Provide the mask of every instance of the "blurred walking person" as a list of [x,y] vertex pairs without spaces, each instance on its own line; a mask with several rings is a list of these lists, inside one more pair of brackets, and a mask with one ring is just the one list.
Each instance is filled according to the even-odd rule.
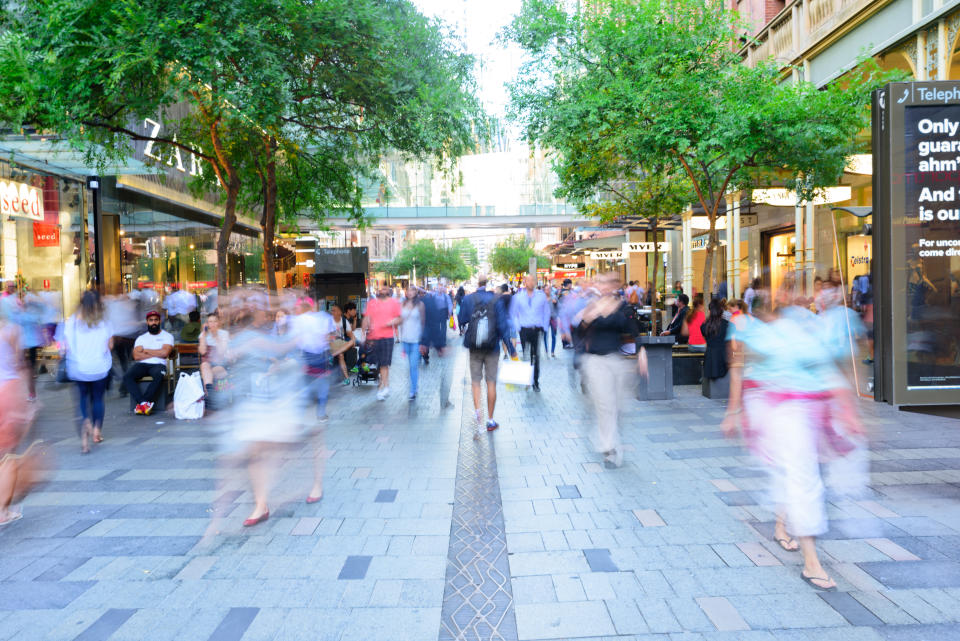
[[102,429],[105,412],[104,396],[106,391],[112,366],[112,353],[114,329],[104,316],[104,307],[98,293],[93,290],[88,290],[82,295],[78,311],[64,322],[58,339],[65,349],[66,376],[76,385],[81,420],[80,424],[81,452],[88,453],[90,438],[95,443],[102,443]]
[[605,467],[621,467],[623,460],[623,449],[620,438],[619,419],[627,400],[632,397],[632,392],[638,372],[646,376],[645,352],[640,350],[636,361],[625,358],[621,352],[624,336],[634,340],[638,333],[637,323],[631,320],[626,311],[627,304],[616,294],[620,278],[614,273],[606,273],[598,277],[595,283],[599,296],[593,300],[578,314],[579,326],[584,350],[581,367],[587,391],[594,405],[596,428],[594,443],[596,450],[603,454]]
[[511,312],[515,325],[519,330],[521,343],[524,351],[534,368],[533,390],[539,393],[540,356],[539,345],[541,338],[541,332],[549,332],[550,322],[550,304],[544,292],[536,289],[536,276],[528,275],[524,281],[524,288],[515,294],[511,301]]
[[[836,362],[846,332],[824,324],[807,309],[795,304],[771,312],[764,297],[756,296],[753,301],[754,316],[739,314],[731,322],[730,398],[722,429],[729,437],[740,427],[749,450],[767,465],[771,478],[771,498],[777,515],[773,539],[786,551],[800,550],[803,556],[802,579],[818,591],[833,591],[837,586],[819,561],[815,539],[828,530],[824,485],[819,466],[827,462],[846,492],[855,492],[864,485],[862,431],[849,385]],[[782,301],[792,300],[786,290],[776,297]]]
[[389,372],[392,361],[395,328],[401,323],[401,304],[391,296],[391,289],[385,285],[379,290],[376,298],[369,301],[363,320],[363,327],[372,359],[378,366],[380,378],[377,399],[383,402],[389,395]]
[[418,389],[418,379],[420,356],[420,343],[426,318],[424,304],[418,296],[418,291],[415,286],[411,285],[406,288],[406,297],[401,307],[401,323],[399,327],[399,332],[403,351],[408,361],[410,381],[409,396],[408,401],[415,401]]
[[26,434],[33,413],[27,401],[26,365],[21,348],[20,331],[17,325],[0,313],[0,525],[5,525],[21,518],[22,513],[10,509],[16,490],[18,469],[12,455]]
[[463,344],[469,351],[469,363],[473,401],[475,410],[475,438],[479,438],[483,424],[481,405],[482,396],[481,383],[485,381],[487,396],[487,415],[486,428],[488,432],[496,430],[500,425],[493,419],[496,402],[496,388],[500,343],[504,343],[511,357],[516,357],[516,351],[512,343],[505,340],[510,330],[509,313],[502,297],[498,297],[492,292],[486,290],[487,278],[482,273],[478,278],[478,287],[476,291],[463,299],[459,314],[460,327],[465,328]]
[[447,345],[447,330],[451,312],[451,299],[442,288],[433,292],[424,299],[425,322],[420,341],[421,354],[428,355],[431,349],[435,350],[440,371],[440,408],[445,409],[451,407],[450,392],[451,381],[446,361]]

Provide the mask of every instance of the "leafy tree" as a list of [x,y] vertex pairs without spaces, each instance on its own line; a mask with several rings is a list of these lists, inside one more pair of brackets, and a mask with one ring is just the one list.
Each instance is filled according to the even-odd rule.
[[397,254],[396,258],[384,267],[385,271],[395,276],[408,273],[413,279],[414,273],[419,278],[436,277],[443,277],[453,280],[460,281],[468,279],[471,273],[469,268],[458,251],[453,248],[439,247],[430,239],[421,239],[406,246]]
[[[21,3],[5,2],[4,34],[0,42],[0,67],[9,70],[0,80],[0,117],[16,126],[26,124],[63,137],[85,150],[91,159],[101,165],[130,156],[132,140],[149,141],[157,154],[193,154],[208,163],[209,171],[195,173],[190,183],[199,193],[219,186],[224,212],[217,248],[218,285],[226,286],[228,246],[237,215],[243,168],[261,134],[265,114],[275,113],[283,99],[278,78],[278,62],[275,49],[250,44],[264,39],[264,34],[284,27],[278,21],[282,0],[241,0],[225,3],[208,0],[119,0],[107,3],[90,0],[38,0],[25,9]],[[161,134],[144,133],[138,125],[148,118],[162,122]]]
[[[572,173],[567,173],[568,163],[573,162],[577,168],[591,162],[591,158],[582,153],[588,147],[580,147],[577,151],[564,155],[558,164],[560,168],[561,192],[574,199],[581,199],[590,194],[592,188],[602,201],[585,205],[585,211],[605,223],[622,216],[642,217],[648,220],[654,241],[652,283],[657,288],[660,258],[658,235],[660,221],[665,218],[672,218],[692,200],[692,188],[685,175],[669,165],[655,165],[645,169],[624,163],[620,156],[599,156],[588,171],[577,171],[571,166]],[[657,314],[652,314],[653,332],[657,333]]]
[[872,62],[821,91],[809,82],[781,82],[780,67],[771,61],[748,67],[739,56],[736,44],[739,36],[737,16],[711,0],[604,0],[600,11],[594,3],[577,3],[578,9],[568,10],[553,0],[524,0],[521,11],[503,35],[523,47],[528,56],[512,88],[512,114],[524,124],[528,138],[562,153],[581,144],[602,147],[636,168],[670,162],[686,173],[695,195],[694,202],[709,218],[709,240],[703,290],[712,291],[713,254],[718,246],[716,220],[727,193],[775,181],[796,190],[801,201],[810,199],[824,187],[836,183],[850,155],[857,150],[856,134],[868,125],[870,90],[890,80]]
[[[305,214],[322,226],[324,217],[332,211],[347,212],[361,226],[364,222],[360,186],[378,177],[380,157],[388,152],[447,165],[472,147],[483,128],[482,110],[473,93],[472,58],[457,50],[456,41],[436,22],[423,17],[408,0],[327,0],[321,3],[281,0],[284,29],[270,31],[268,44],[281,56],[279,80],[287,97],[280,112],[273,114],[262,141],[256,169],[260,188],[265,250],[272,256],[276,221],[292,223]],[[273,282],[272,265],[268,265],[268,281]]]
[[[471,268],[471,272],[475,271],[480,264],[478,251],[474,245],[467,238],[462,238],[453,242],[450,246],[453,249],[461,256],[467,266]],[[463,279],[464,280],[469,279],[472,273]]]
[[519,234],[508,238],[496,244],[490,254],[489,261],[492,272],[507,276],[511,276],[518,273],[524,273],[529,271],[529,259],[536,256],[538,268],[545,268],[550,266],[549,258],[537,253],[532,244]]

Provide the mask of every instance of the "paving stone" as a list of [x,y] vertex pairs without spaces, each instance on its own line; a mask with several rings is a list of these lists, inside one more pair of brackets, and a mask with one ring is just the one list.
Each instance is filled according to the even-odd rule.
[[391,489],[386,490],[380,490],[374,500],[378,503],[391,503],[395,501],[399,490]]
[[337,578],[341,580],[359,580],[365,578],[368,569],[372,558],[371,556],[348,556]]
[[645,634],[650,631],[638,607],[633,599],[605,600],[605,606],[618,635]]
[[561,485],[557,487],[558,493],[561,498],[570,499],[577,499],[581,498],[581,494],[577,485]]
[[12,581],[3,583],[0,592],[0,610],[34,610],[61,609],[66,607],[86,591],[93,587],[96,583],[89,581]]
[[890,540],[885,538],[866,539],[868,543],[895,561],[917,561],[921,558],[916,556]]
[[562,575],[552,575],[552,579],[557,598],[559,602],[570,601],[575,601],[579,602],[587,599],[584,589],[578,576]]
[[738,543],[737,546],[754,564],[761,567],[782,565],[781,561],[768,550],[760,543],[751,542],[749,543]]
[[546,603],[542,604],[516,605],[517,628],[521,639],[557,639],[579,637],[594,637],[617,634],[607,609],[603,603],[586,601],[550,604]]
[[949,561],[914,561],[907,563],[891,561],[887,562],[869,562],[856,564],[862,569],[889,588],[913,588],[952,587],[960,585],[960,563]]
[[658,527],[667,525],[656,511],[652,509],[640,509],[638,510],[633,510],[633,514],[643,527]]
[[611,560],[610,549],[584,549],[583,554],[592,572],[619,572],[619,567]]
[[74,641],[97,641],[106,640],[124,624],[136,611],[132,609],[109,609],[100,617],[82,632],[74,638]]
[[710,481],[719,491],[724,492],[738,492],[741,488],[736,485],[728,479],[714,479]]
[[882,625],[885,623],[847,592],[838,592],[826,593],[822,592],[817,595],[847,620],[851,625],[858,626],[869,626]]
[[749,630],[750,628],[736,609],[726,598],[720,597],[701,597],[695,600],[699,606],[718,630],[723,631],[734,631]]

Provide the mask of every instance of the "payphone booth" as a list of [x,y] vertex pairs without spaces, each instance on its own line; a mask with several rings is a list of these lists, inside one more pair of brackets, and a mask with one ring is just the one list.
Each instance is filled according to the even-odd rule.
[[319,308],[326,311],[335,303],[342,307],[348,302],[355,302],[359,312],[363,310],[367,295],[367,281],[369,266],[368,247],[350,247],[348,248],[316,248],[311,290]]

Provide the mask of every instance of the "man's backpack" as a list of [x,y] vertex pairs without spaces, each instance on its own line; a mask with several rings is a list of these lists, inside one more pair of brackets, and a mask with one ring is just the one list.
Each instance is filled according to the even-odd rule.
[[498,345],[496,298],[492,297],[486,300],[476,296],[464,341],[465,346],[472,350],[491,351]]

